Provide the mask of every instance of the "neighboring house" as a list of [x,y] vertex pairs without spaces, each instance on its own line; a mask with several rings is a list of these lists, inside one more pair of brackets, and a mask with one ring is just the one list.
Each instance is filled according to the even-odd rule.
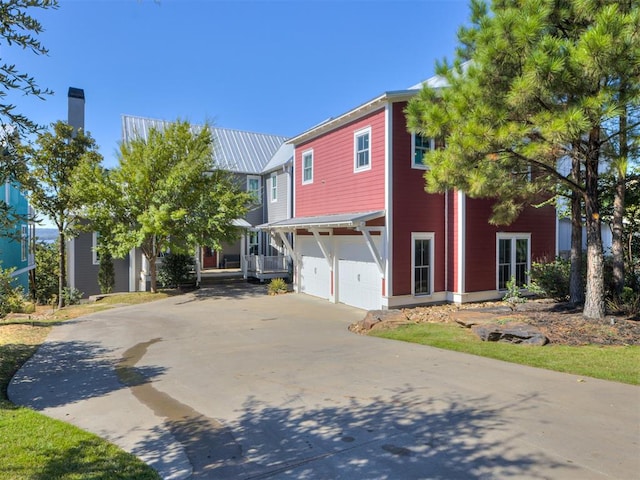
[[[498,298],[503,295],[509,278],[515,277],[520,285],[525,285],[532,260],[556,256],[556,213],[554,207],[526,208],[513,225],[500,227],[488,225],[492,201],[471,199],[458,190],[442,194],[427,194],[424,189],[422,156],[429,150],[439,146],[436,140],[408,133],[404,110],[409,99],[417,94],[421,84],[406,90],[388,92],[306,131],[286,142],[294,147],[294,208],[292,218],[272,222],[262,227],[274,235],[293,234],[294,287],[296,291],[366,309],[380,309],[436,302],[467,302]],[[435,77],[427,82],[434,87],[442,86],[442,79]]]
[[30,277],[35,267],[34,243],[35,239],[35,225],[31,219],[34,217],[33,212],[25,195],[16,183],[6,181],[2,190],[2,201],[18,215],[21,220],[10,232],[0,232],[0,267],[6,270],[13,269],[14,286],[21,286],[25,293],[29,292]]

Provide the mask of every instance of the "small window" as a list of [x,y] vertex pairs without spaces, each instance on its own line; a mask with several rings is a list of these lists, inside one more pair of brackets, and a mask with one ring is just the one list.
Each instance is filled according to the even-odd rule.
[[277,191],[277,173],[272,173],[270,179],[271,177],[271,202],[276,202],[278,198]]
[[354,134],[354,159],[355,163],[354,167],[354,171],[361,171],[371,169],[370,150],[370,146],[371,128],[369,127],[359,131]]
[[302,154],[303,174],[302,179],[302,183],[305,184],[313,183],[313,150],[309,150]]
[[28,261],[29,244],[28,225],[21,225],[21,261]]
[[93,265],[99,265],[100,261],[99,250],[98,252],[99,240],[99,236],[98,232],[93,232],[92,239],[92,261]]
[[433,249],[434,237],[433,233],[412,233],[412,267],[413,271],[412,286],[413,295],[417,296],[424,295],[431,295],[433,287]]
[[435,149],[435,139],[433,138],[425,137],[415,132],[412,136],[412,167],[418,169],[428,169],[424,162],[424,158],[427,153]]
[[260,181],[260,177],[256,176],[247,176],[247,191],[253,195],[255,203],[261,203]]
[[528,272],[530,269],[530,234],[499,234],[497,240],[497,282],[498,290],[506,290],[509,279],[514,278],[518,287],[525,288],[528,281]]

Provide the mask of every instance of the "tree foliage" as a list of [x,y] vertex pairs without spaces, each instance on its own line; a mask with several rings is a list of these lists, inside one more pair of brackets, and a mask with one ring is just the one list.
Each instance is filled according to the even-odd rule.
[[118,167],[108,171],[98,168],[84,169],[79,176],[78,189],[81,193],[86,207],[84,213],[91,223],[91,228],[99,232],[102,245],[116,258],[122,258],[133,248],[140,248],[149,263],[151,278],[151,290],[156,292],[156,259],[161,252],[187,253],[197,245],[208,245],[219,248],[220,243],[236,239],[240,232],[232,224],[233,220],[244,216],[251,197],[239,187],[230,173],[216,169],[213,159],[213,138],[209,127],[196,128],[184,121],[176,121],[161,129],[151,129],[146,138],[138,137],[120,146]]
[[36,210],[48,216],[58,229],[59,239],[59,307],[64,307],[64,290],[66,286],[66,239],[76,235],[76,229],[82,217],[82,203],[77,189],[74,184],[75,172],[81,168],[91,169],[99,166],[102,160],[94,140],[89,133],[75,129],[61,120],[51,125],[52,132],[46,131],[39,134],[34,145],[25,146],[22,151],[30,166],[29,174],[22,183],[28,191],[31,203]]
[[[44,30],[42,24],[30,14],[33,9],[56,9],[59,3],[55,0],[3,0],[0,4],[0,46],[4,55],[7,47],[15,46],[32,52],[36,55],[46,55],[48,51],[37,37]],[[39,87],[34,77],[21,71],[15,64],[5,62],[0,59],[0,119],[0,126],[11,125],[16,128],[22,133],[33,132],[37,129],[37,125],[15,109],[16,105],[11,102],[10,93],[14,92],[19,94],[42,98],[53,93],[51,90]]]
[[458,36],[460,44],[454,64],[439,63],[436,70],[448,80],[449,87],[438,91],[426,87],[407,106],[409,128],[425,135],[445,138],[446,148],[427,154],[426,161],[430,167],[425,176],[427,189],[434,192],[457,187],[472,197],[494,197],[496,201],[491,222],[511,223],[525,206],[546,196],[562,193],[574,194],[583,205],[587,230],[588,258],[587,291],[584,316],[598,318],[604,316],[603,256],[600,229],[600,167],[602,161],[613,162],[608,145],[615,139],[631,142],[637,141],[638,123],[634,121],[623,124],[617,120],[632,108],[637,108],[640,96],[640,13],[636,0],[617,1],[593,0],[495,0],[490,7],[482,0],[472,0],[471,26],[461,28]]

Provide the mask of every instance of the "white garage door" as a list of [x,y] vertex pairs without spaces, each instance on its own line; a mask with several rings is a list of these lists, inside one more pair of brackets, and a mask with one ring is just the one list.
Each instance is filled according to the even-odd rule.
[[367,310],[376,310],[381,308],[381,289],[382,283],[378,268],[374,263],[355,261],[339,259],[339,272],[338,289],[339,301],[348,305]]
[[[360,236],[344,236],[337,238],[339,256],[338,269],[338,300],[345,304],[368,310],[381,309],[382,281],[378,268],[373,259],[364,237]],[[373,237],[373,240],[379,250],[381,241],[379,237]]]
[[320,249],[317,245],[313,237],[298,236],[296,239],[297,243],[297,248],[301,255],[301,263],[299,272],[300,278],[300,292],[327,299],[330,297],[330,271],[329,266]]

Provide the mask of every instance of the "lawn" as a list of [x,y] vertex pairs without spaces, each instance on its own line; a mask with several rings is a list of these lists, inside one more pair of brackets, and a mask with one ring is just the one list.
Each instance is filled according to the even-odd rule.
[[374,331],[368,334],[379,337],[415,343],[482,356],[515,363],[583,376],[591,377],[636,385],[640,384],[640,346],[599,346],[593,345],[581,346],[549,345],[542,347],[528,346],[494,342],[483,342],[469,329],[465,329],[454,323],[419,323],[386,330]]
[[30,317],[0,320],[0,459],[0,478],[34,480],[57,479],[63,480],[86,479],[159,479],[157,472],[134,456],[125,452],[109,442],[66,423],[51,419],[29,409],[15,406],[7,398],[7,387],[12,377],[22,364],[31,357],[46,337],[52,325],[61,321],[124,304],[136,304],[166,298],[166,294],[137,293],[110,296],[94,304],[85,304],[52,311],[48,306],[39,308],[38,314]]

